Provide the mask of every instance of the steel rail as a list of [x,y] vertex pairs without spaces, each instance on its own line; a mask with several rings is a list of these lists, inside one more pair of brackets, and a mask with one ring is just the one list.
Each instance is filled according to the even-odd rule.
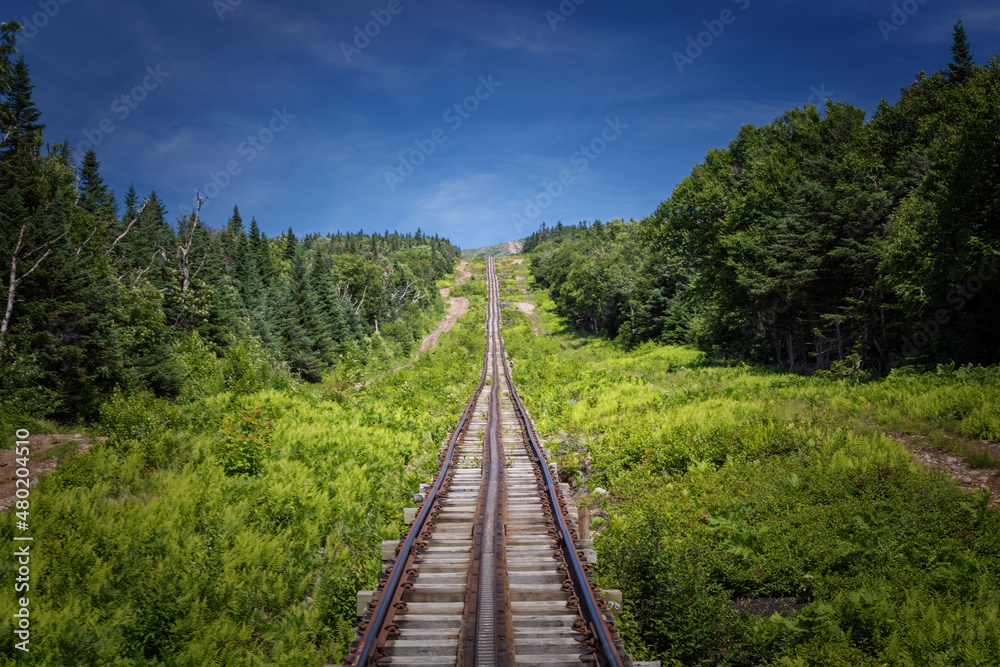
[[[407,581],[416,574],[412,566],[423,544],[419,539],[429,537],[427,530],[435,525],[427,520],[440,509],[439,498],[450,485],[456,463],[459,441],[465,433],[485,385],[492,351],[492,377],[487,439],[493,446],[502,445],[495,432],[502,420],[499,404],[498,366],[503,367],[503,379],[539,471],[539,476],[552,514],[557,546],[564,555],[569,579],[576,596],[572,601],[585,627],[580,628],[589,647],[581,658],[595,660],[600,667],[620,667],[624,665],[587,573],[577,551],[574,532],[565,519],[557,485],[552,478],[523,402],[513,383],[501,330],[501,313],[499,286],[494,259],[487,261],[488,306],[486,324],[486,344],[479,384],[469,400],[449,441],[447,451],[441,456],[437,478],[427,494],[410,530],[402,541],[389,574],[381,577],[379,598],[368,619],[361,624],[362,637],[345,659],[345,664],[375,666],[392,660],[382,652],[388,638],[394,635],[395,611],[406,608],[401,599]],[[485,512],[481,511],[477,528],[477,544],[493,541],[494,562],[486,565],[492,569],[493,604],[480,615],[478,605],[482,572],[470,567],[471,604],[476,613],[467,616],[463,635],[471,625],[474,639],[481,624],[491,615],[495,631],[489,657],[484,646],[476,645],[471,654],[459,647],[459,658],[465,657],[466,666],[482,664],[506,665],[513,663],[512,634],[506,600],[506,573],[504,551],[505,502],[494,502],[494,524],[491,536],[483,530]],[[489,483],[485,478],[479,507],[485,509]],[[484,478],[487,466],[486,440],[484,440]],[[503,466],[498,456],[492,463],[502,472]]]
[[450,439],[447,451],[440,461],[438,474],[434,484],[427,494],[409,532],[398,549],[394,564],[386,580],[380,583],[381,594],[369,620],[362,624],[362,637],[356,649],[345,656],[345,664],[357,666],[376,666],[384,656],[379,653],[390,633],[388,628],[395,615],[395,605],[399,603],[404,575],[409,578],[409,569],[415,554],[414,547],[417,537],[423,534],[429,517],[434,510],[441,490],[449,471],[453,469],[458,443],[467,427],[484,386],[487,374],[487,360],[491,351],[487,343],[479,383],[468,402]]
[[464,624],[460,637],[458,667],[483,667],[511,664],[513,632],[507,602],[505,553],[505,503],[506,497],[504,455],[500,432],[502,423],[498,360],[501,350],[499,288],[493,269],[493,258],[487,260],[488,314],[486,327],[488,351],[486,363],[490,364],[492,378],[487,423],[483,446],[483,478],[477,513],[467,589]]
[[578,553],[573,530],[566,522],[557,492],[557,486],[552,479],[523,402],[515,387],[506,358],[505,343],[500,335],[500,355],[509,394],[541,472],[544,489],[551,507],[557,533],[557,541],[568,561],[568,573],[577,597],[579,612],[587,627],[587,633],[593,641],[591,648],[595,659],[600,667],[624,667],[623,662],[603,614]]

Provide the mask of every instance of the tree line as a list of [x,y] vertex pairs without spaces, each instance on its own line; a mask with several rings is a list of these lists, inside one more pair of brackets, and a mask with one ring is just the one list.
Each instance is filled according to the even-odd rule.
[[186,372],[176,352],[178,345],[195,343],[220,356],[250,346],[303,381],[318,382],[326,372],[366,364],[372,356],[407,356],[429,314],[442,308],[435,282],[451,271],[460,250],[447,240],[418,232],[309,234],[300,239],[291,230],[269,239],[253,217],[247,225],[236,206],[224,229],[210,229],[200,217],[201,200],[170,224],[166,207],[154,191],[142,199],[132,186],[120,202],[102,178],[96,152],[88,150],[78,165],[68,142],[46,146],[40,112],[34,104],[28,67],[16,51],[17,24],[5,22],[0,30],[0,292],[4,301],[0,333],[0,406],[8,412],[67,420],[90,419],[114,388],[177,396]]
[[722,358],[750,358],[798,370],[830,369],[886,371],[895,366],[950,360],[965,362],[1000,362],[995,333],[1000,325],[1000,169],[1000,57],[977,67],[961,20],[954,27],[950,64],[932,75],[921,72],[893,105],[883,99],[868,121],[864,111],[842,102],[827,102],[823,114],[813,105],[791,110],[765,126],[745,125],[726,148],[713,148],[653,214],[641,221],[545,226],[525,241],[525,252],[532,252],[534,272],[562,312],[582,328],[617,337],[629,344],[650,340],[696,344]]

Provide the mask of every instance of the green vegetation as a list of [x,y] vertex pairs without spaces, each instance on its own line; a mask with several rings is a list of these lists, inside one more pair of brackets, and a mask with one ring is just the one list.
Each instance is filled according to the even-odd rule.
[[792,110],[765,126],[745,125],[727,148],[712,149],[653,214],[640,222],[545,227],[525,240],[524,251],[532,256],[533,272],[568,319],[578,327],[636,344],[647,340],[693,344],[717,358],[750,359],[798,370],[829,370],[848,365],[881,373],[911,363],[997,363],[1000,359],[995,333],[1000,323],[1000,161],[1000,56],[976,67],[961,23],[955,27],[950,67],[927,77],[922,73],[894,105],[883,100],[867,122],[863,111],[840,101]]
[[[403,505],[436,468],[438,451],[472,389],[483,355],[482,315],[464,317],[431,354],[392,374],[444,310],[436,285],[451,272],[459,251],[447,240],[416,233],[297,235],[291,230],[269,240],[252,219],[247,230],[236,207],[224,230],[207,229],[197,207],[171,224],[155,192],[142,201],[132,187],[120,204],[103,181],[96,153],[87,151],[79,166],[65,143],[46,150],[26,64],[15,51],[16,24],[3,24],[0,31],[0,258],[5,309],[0,327],[0,426],[9,445],[17,428],[34,434],[82,430],[108,437],[41,479],[18,508],[30,527],[30,588],[19,593],[30,600],[30,652],[16,649],[13,585],[0,598],[0,665],[315,665],[342,658],[355,621],[355,591],[374,587],[380,567],[379,542],[400,536]],[[0,521],[0,536],[11,545],[20,518],[10,511]],[[18,560],[5,557],[0,564],[5,582],[17,577]],[[76,443],[68,442],[49,455],[66,456]]]
[[251,394],[266,378],[241,374],[248,364],[268,359],[266,374],[283,373],[315,384],[328,374],[346,383],[372,378],[408,358],[419,338],[444,311],[435,283],[451,271],[459,251],[447,240],[416,233],[296,235],[292,229],[271,240],[261,233],[255,218],[246,226],[236,206],[224,230],[209,229],[200,218],[201,201],[171,224],[162,201],[153,192],[143,201],[131,186],[120,204],[103,180],[95,151],[76,157],[66,143],[44,150],[40,112],[34,105],[28,67],[14,49],[18,25],[6,23],[0,29],[0,276],[1,311],[0,330],[0,425],[42,417],[64,422],[95,421],[103,404],[114,391],[151,392],[160,397],[181,397],[191,377],[184,360],[202,351],[226,360],[225,389]]
[[481,299],[484,305],[488,298],[488,291],[486,277],[486,263],[484,259],[480,258],[467,262],[466,271],[470,274],[468,280],[463,284],[455,287],[450,291],[450,296],[455,297],[468,297],[471,299]]
[[[988,506],[987,494],[960,491],[944,475],[925,472],[887,431],[926,435],[943,430],[957,441],[1000,438],[1000,367],[942,367],[931,373],[896,373],[877,381],[792,374],[767,367],[714,365],[697,349],[647,343],[629,351],[601,339],[572,337],[543,291],[538,298],[548,331],[561,330],[557,337],[535,337],[525,320],[505,333],[517,383],[565,479],[591,491],[585,499],[595,506],[600,585],[623,590],[628,608],[621,621],[632,656],[663,659],[665,665],[992,665],[1000,651],[1000,516]],[[739,609],[740,600],[807,606],[799,612],[759,618]],[[597,486],[609,490],[609,497],[592,493]]]
[[[483,352],[482,310],[462,319],[435,350],[401,371],[356,389],[342,387],[333,377],[320,384],[292,383],[284,376],[273,376],[267,359],[243,366],[244,374],[270,379],[250,392],[198,390],[194,380],[180,400],[168,401],[146,392],[118,393],[103,406],[97,430],[111,439],[69,460],[32,490],[30,499],[31,547],[31,652],[14,650],[14,596],[0,596],[0,664],[11,665],[248,665],[314,665],[342,657],[355,620],[355,591],[373,588],[381,565],[379,543],[401,535],[403,506],[436,468],[439,449],[475,384]],[[213,353],[195,349],[185,352],[192,376],[213,379],[231,360],[214,358]],[[11,512],[0,525],[0,538],[11,544],[16,519]],[[17,561],[7,557],[0,564],[5,580],[14,581]]]
[[[545,227],[524,241],[538,285],[539,323],[510,308],[503,314],[518,384],[567,479],[591,491],[601,584],[624,590],[629,607],[621,619],[634,657],[660,657],[668,665],[991,665],[1000,653],[1000,523],[985,494],[967,493],[917,466],[897,439],[913,438],[998,468],[980,442],[1000,439],[1000,368],[971,365],[1000,359],[993,332],[1000,328],[1000,282],[992,281],[1000,248],[1000,59],[977,67],[959,23],[949,69],[917,80],[894,106],[883,101],[872,118],[844,103],[795,110],[764,127],[745,126],[728,148],[713,150],[653,215],[641,222]],[[483,353],[485,263],[474,259],[467,284],[447,279],[459,251],[444,238],[395,233],[265,236],[235,208],[225,230],[207,229],[197,208],[171,222],[155,192],[142,201],[132,188],[120,204],[104,182],[93,150],[76,165],[68,144],[45,149],[27,65],[15,56],[15,26],[3,24],[0,34],[0,279],[6,301],[0,329],[0,428],[54,433],[81,422],[108,439],[62,465],[31,491],[31,652],[14,650],[12,592],[0,597],[0,663],[7,665],[310,665],[342,657],[354,620],[354,593],[376,583],[380,541],[400,535],[402,506],[436,465],[439,446],[469,396]],[[431,354],[391,374],[442,310],[439,287],[471,299],[472,310]],[[561,331],[557,310],[571,325],[618,338],[535,337],[532,328]],[[504,299],[521,300],[520,267],[501,276]],[[788,611],[763,618],[745,612],[764,600]],[[10,544],[17,525],[9,513],[0,524],[0,538]],[[0,571],[13,581],[17,563],[4,559]]]

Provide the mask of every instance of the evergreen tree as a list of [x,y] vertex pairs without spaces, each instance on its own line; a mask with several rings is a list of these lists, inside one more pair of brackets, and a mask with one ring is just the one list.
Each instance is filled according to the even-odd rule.
[[[59,144],[45,159],[40,154],[43,126],[37,123],[40,115],[31,98],[32,85],[23,57],[12,63],[14,26],[3,24],[0,49],[0,165],[0,250],[1,282],[5,304],[0,330],[0,359],[10,344],[11,332],[20,317],[15,305],[23,311],[31,287],[38,282],[69,234],[69,219],[66,214],[66,202],[72,201],[71,185],[72,179],[67,149]],[[48,200],[42,195],[48,190]]]
[[297,253],[293,258],[291,270],[279,309],[280,315],[279,326],[283,356],[293,370],[308,382],[319,382],[322,378],[322,372],[326,364],[324,357],[332,352],[329,339],[318,325],[319,318],[314,297],[308,281],[305,262],[301,253]]
[[100,165],[94,149],[90,147],[84,155],[79,174],[80,182],[80,187],[78,195],[78,206],[85,211],[93,215],[95,219],[107,224],[116,220],[118,207],[113,193],[105,183],[99,171]]
[[965,83],[970,77],[975,67],[974,59],[962,21],[958,20],[953,28],[953,40],[951,48],[952,59],[948,67],[949,82],[959,84]]
[[295,257],[298,251],[298,242],[293,230],[290,226],[285,237],[285,247],[283,256],[285,260],[292,261]]
[[353,308],[343,300],[337,291],[337,286],[333,279],[332,264],[324,254],[320,254],[314,263],[310,277],[311,286],[324,327],[324,332],[329,339],[333,350],[339,355],[344,355],[351,341],[361,338],[362,330],[360,320],[355,313]]
[[22,30],[22,26],[16,22],[4,22],[0,24],[0,96],[6,92],[6,87],[11,66],[11,58],[16,52],[16,33]]
[[[116,385],[124,383],[126,364],[122,354],[123,347],[114,327],[118,285],[111,273],[107,257],[96,244],[79,246],[66,235],[60,235],[49,247],[53,252],[30,281],[26,281],[19,297],[21,312],[17,326],[21,341],[36,352],[36,359],[44,375],[43,383],[65,399],[61,404],[53,406],[52,413],[60,419],[93,418],[98,405]],[[49,234],[70,227],[73,207],[65,198],[55,198],[50,206],[35,213],[36,229],[49,229]]]
[[242,218],[240,215],[238,207],[234,205],[233,213],[228,221],[222,241],[223,247],[223,255],[231,271],[235,252],[237,248],[240,236],[244,234],[244,228]]
[[240,292],[246,311],[250,314],[259,311],[264,294],[264,286],[257,263],[257,259],[251,238],[244,234],[236,238],[236,246],[231,263],[233,270],[233,279]]
[[234,207],[232,215],[227,223],[226,233],[230,238],[234,238],[244,232],[244,230],[242,218],[239,212],[238,206],[234,205]]
[[250,248],[253,252],[255,257],[255,262],[260,275],[261,280],[264,286],[268,286],[272,284],[274,276],[274,268],[271,259],[269,242],[265,235],[261,233],[255,217],[251,221],[249,236]]
[[27,66],[22,57],[12,64],[5,64],[8,74],[0,91],[0,184],[0,191],[17,187],[21,189],[30,209],[35,209],[41,202],[40,184],[37,179],[44,125],[39,123],[41,114],[32,101],[32,91],[34,87],[31,83]]
[[[169,257],[174,253],[175,243],[174,233],[165,217],[167,212],[163,203],[154,190],[147,198],[133,230],[126,239],[128,260],[129,265],[135,270],[137,278],[144,278],[158,289],[163,289],[171,282]],[[127,210],[124,218],[126,224],[135,218],[136,213],[134,188],[130,188],[130,193],[126,195],[125,203]]]
[[131,220],[137,215],[139,202],[137,193],[135,188],[134,183],[130,182],[129,188],[126,193],[123,202],[125,206],[125,210],[123,214],[123,219],[127,221]]

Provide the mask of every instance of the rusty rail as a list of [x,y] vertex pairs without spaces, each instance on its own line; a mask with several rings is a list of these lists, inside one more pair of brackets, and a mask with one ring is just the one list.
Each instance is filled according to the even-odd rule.
[[[567,589],[573,592],[569,604],[579,616],[576,627],[585,646],[581,659],[605,667],[622,667],[624,663],[591,582],[591,567],[583,564],[577,549],[577,536],[565,517],[565,503],[559,496],[557,480],[553,480],[523,402],[513,383],[500,330],[501,311],[495,261],[491,257],[488,261],[488,288],[487,343],[479,382],[439,460],[439,472],[411,527],[398,547],[391,571],[379,577],[381,594],[370,615],[359,627],[361,636],[344,661],[353,667],[383,665],[392,661],[383,651],[386,642],[399,633],[394,619],[397,611],[406,609],[402,593],[413,585],[417,573],[414,567],[441,510],[441,499],[447,495],[454,473],[460,439],[464,436],[486,382],[492,349],[492,379],[487,434],[483,449],[484,480],[478,504],[464,620],[457,659],[459,667],[478,665],[513,665],[513,632],[506,594],[506,561],[504,553],[505,496],[503,448],[498,435],[502,419],[499,402],[499,368],[524,433],[549,512],[552,535],[565,567]],[[484,573],[483,555],[491,542],[492,556],[486,566],[491,571]],[[487,595],[482,586],[484,580],[493,582]],[[488,609],[481,608],[483,598],[493,600]],[[491,487],[498,496],[490,499]],[[491,514],[486,511],[489,505],[495,509]]]
[[398,548],[394,564],[387,577],[380,577],[379,587],[382,592],[370,618],[362,621],[359,629],[362,633],[361,641],[345,657],[345,664],[356,666],[374,667],[388,659],[381,651],[387,640],[399,633],[394,623],[395,612],[406,608],[402,599],[403,591],[412,586],[416,573],[413,568],[421,548],[426,543],[417,541],[417,535],[423,540],[429,539],[429,530],[433,528],[433,520],[440,510],[440,498],[446,494],[452,478],[458,443],[465,432],[480,394],[484,388],[487,372],[486,362],[490,352],[488,344],[479,383],[468,402],[455,430],[450,437],[447,448],[439,458],[439,471],[434,484],[428,492],[410,529]]
[[534,461],[551,509],[558,547],[564,555],[567,568],[567,574],[575,594],[578,612],[583,622],[582,632],[587,648],[581,658],[587,660],[594,660],[602,667],[622,667],[624,663],[603,614],[603,603],[598,601],[595,592],[597,587],[590,582],[589,569],[581,561],[576,544],[577,535],[571,526],[565,521],[564,504],[558,496],[558,481],[553,481],[522,399],[516,390],[506,359],[505,344],[500,336],[500,354],[503,361],[504,375],[512,401],[531,448],[530,452]]

